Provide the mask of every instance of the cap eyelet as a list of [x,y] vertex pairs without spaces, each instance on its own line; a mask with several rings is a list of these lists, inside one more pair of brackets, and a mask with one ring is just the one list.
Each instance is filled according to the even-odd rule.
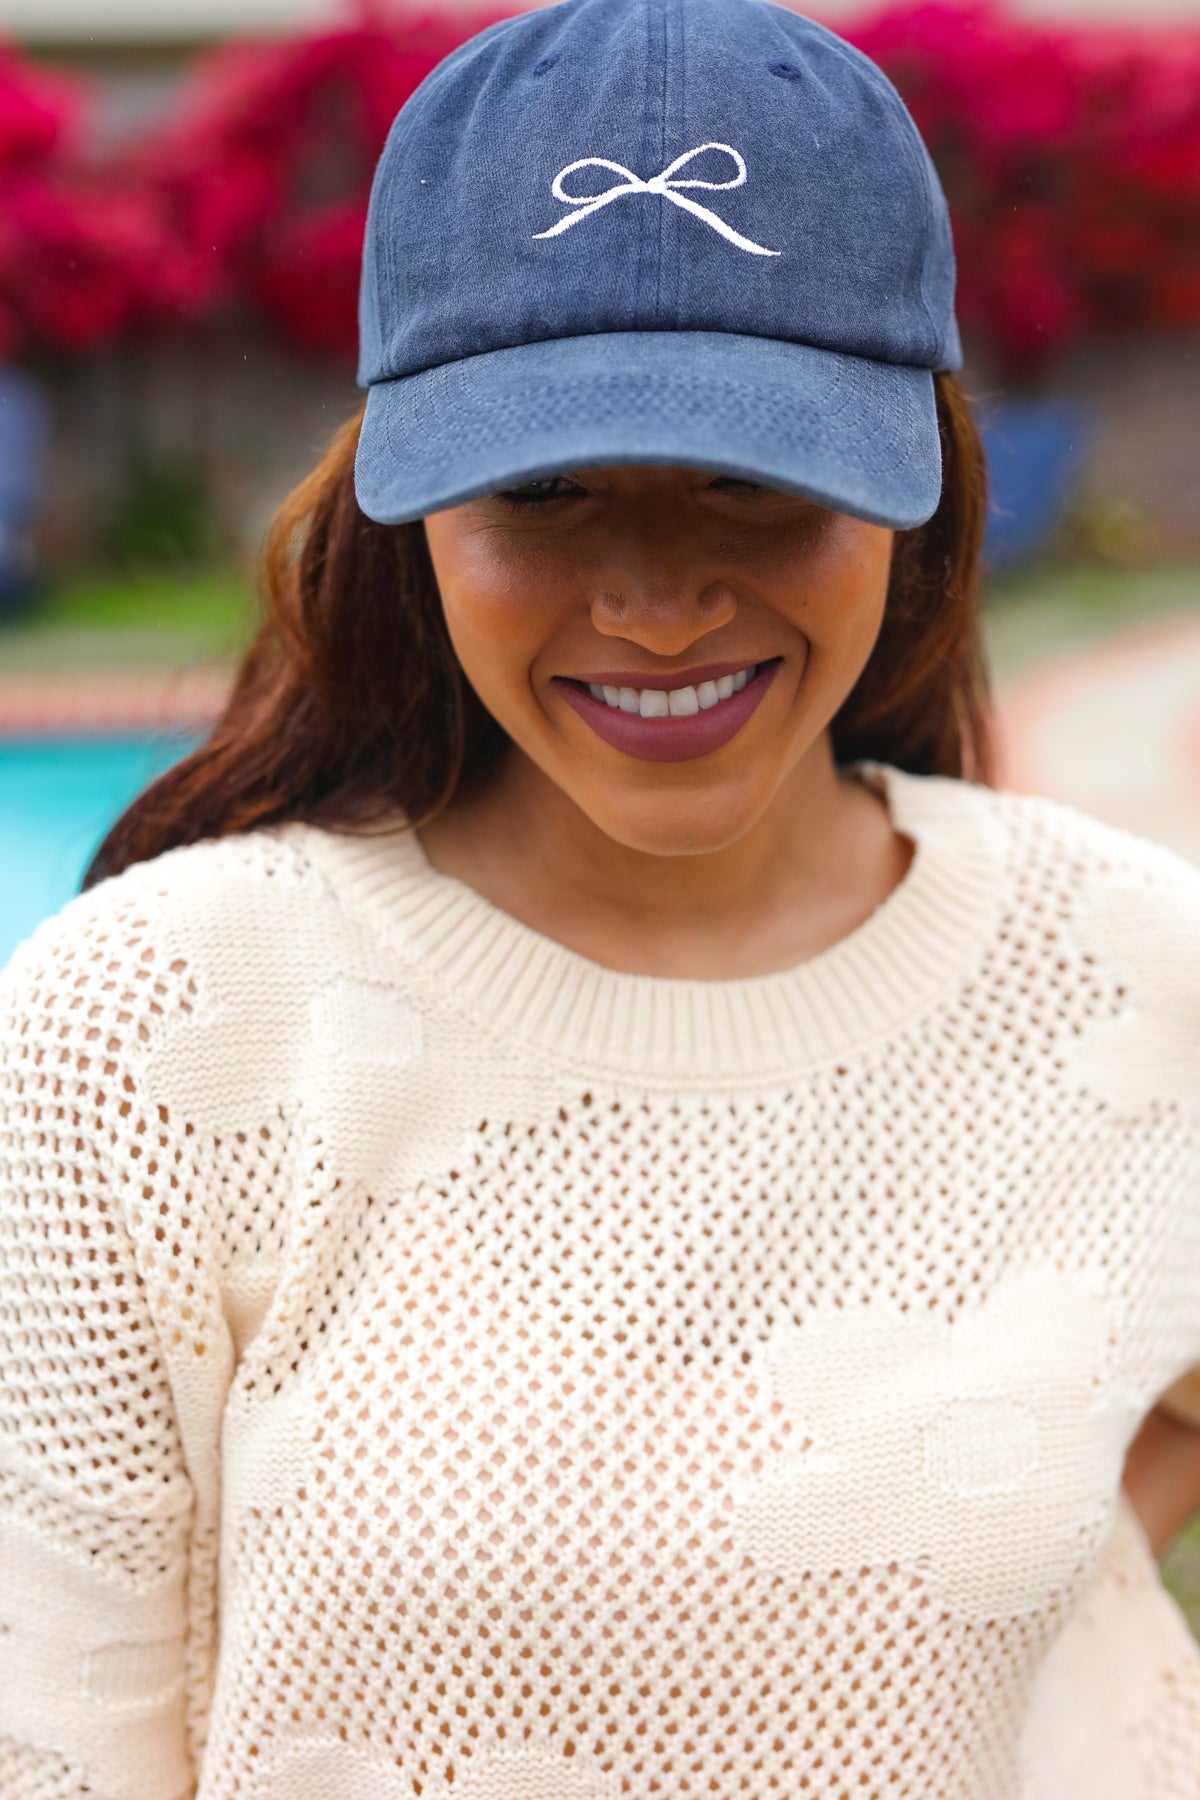
[[534,67],[532,72],[534,76],[540,76],[553,67],[560,58],[560,53],[553,53],[541,59]]
[[803,79],[803,71],[795,65],[784,60],[777,60],[768,65],[769,72],[782,78],[793,81]]

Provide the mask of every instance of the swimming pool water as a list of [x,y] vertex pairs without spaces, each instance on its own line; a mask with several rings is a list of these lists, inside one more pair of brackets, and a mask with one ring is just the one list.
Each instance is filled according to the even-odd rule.
[[142,788],[200,741],[193,737],[140,736],[0,737],[0,967],[41,920],[60,909],[78,890],[84,870],[107,829]]

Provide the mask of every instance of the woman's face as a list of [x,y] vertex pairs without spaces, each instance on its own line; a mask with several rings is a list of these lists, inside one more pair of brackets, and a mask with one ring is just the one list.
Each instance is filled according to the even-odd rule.
[[430,514],[424,524],[452,643],[473,689],[516,747],[606,835],[633,849],[667,855],[719,850],[734,842],[759,819],[787,782],[828,763],[827,728],[865,666],[883,619],[894,532],[776,490],[704,471],[622,466],[553,476]]

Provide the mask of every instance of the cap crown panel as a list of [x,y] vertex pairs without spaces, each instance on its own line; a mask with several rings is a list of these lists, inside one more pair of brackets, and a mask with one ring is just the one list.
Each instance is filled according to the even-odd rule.
[[[903,363],[951,367],[959,346],[952,316],[953,256],[944,204],[925,147],[898,95],[874,64],[817,23],[758,0],[655,0],[615,8],[606,0],[566,0],[566,4],[501,22],[446,59],[411,96],[395,122],[375,178],[363,270],[359,381],[365,385],[511,345],[590,333],[668,330],[740,332],[802,342]],[[646,185],[707,144],[666,178],[673,194]],[[564,175],[572,163],[597,157],[618,169],[591,164]],[[602,206],[585,205],[611,187],[619,190]],[[560,176],[567,201],[551,191]]]

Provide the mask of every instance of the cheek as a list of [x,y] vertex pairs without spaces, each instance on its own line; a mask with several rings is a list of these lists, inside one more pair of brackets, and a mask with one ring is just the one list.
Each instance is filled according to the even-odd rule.
[[829,672],[858,671],[867,660],[879,634],[885,610],[894,541],[893,531],[837,514],[833,527],[805,566],[801,609],[794,622],[808,639],[814,660]]
[[456,654],[470,683],[492,711],[494,702],[528,688],[528,669],[548,626],[545,605],[536,598],[542,590],[526,565],[528,559],[499,553],[489,534],[449,530],[440,520],[426,520],[428,540],[448,632]]

